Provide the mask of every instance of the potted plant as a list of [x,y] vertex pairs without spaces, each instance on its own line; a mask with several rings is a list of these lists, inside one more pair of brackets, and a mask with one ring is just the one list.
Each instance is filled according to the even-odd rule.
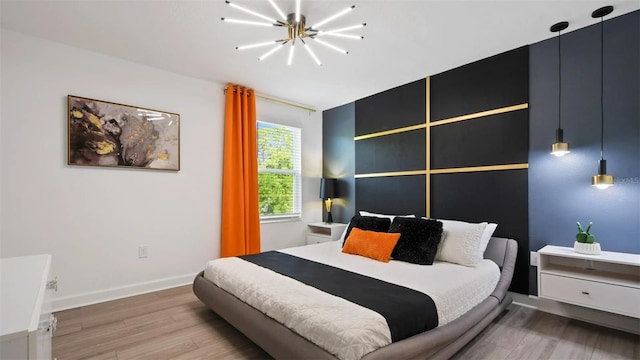
[[581,222],[577,222],[578,232],[576,235],[576,240],[574,244],[574,251],[578,253],[586,254],[591,255],[597,255],[601,253],[601,249],[600,244],[595,241],[595,236],[589,232],[592,226],[592,222],[591,221],[585,231],[580,223]]

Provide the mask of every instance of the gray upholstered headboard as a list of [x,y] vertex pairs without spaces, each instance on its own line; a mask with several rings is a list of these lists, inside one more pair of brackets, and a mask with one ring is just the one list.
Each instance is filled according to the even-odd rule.
[[489,259],[493,261],[501,268],[503,267],[507,248],[506,244],[508,239],[496,237],[492,237],[488,244],[484,254],[484,259]]
[[484,258],[494,261],[500,268],[502,274],[494,292],[490,294],[501,302],[505,299],[514,274],[516,259],[518,252],[518,244],[515,240],[503,238],[492,237],[489,242],[484,254]]

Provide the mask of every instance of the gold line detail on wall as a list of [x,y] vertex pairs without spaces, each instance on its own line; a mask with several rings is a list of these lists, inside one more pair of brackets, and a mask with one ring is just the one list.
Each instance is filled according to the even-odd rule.
[[436,126],[456,122],[468,120],[509,112],[521,110],[528,108],[528,102],[523,104],[515,105],[506,107],[489,110],[455,117],[450,118],[436,121],[429,123],[429,126]]
[[[425,122],[427,126],[426,129],[426,140],[425,144],[426,158],[426,173],[429,174],[430,172],[430,135],[431,137],[430,128],[430,76],[426,76],[426,115]],[[426,202],[426,217],[430,218],[431,195],[430,186],[430,177],[429,175],[425,177],[426,184],[425,185],[426,194],[425,198]]]
[[486,166],[464,167],[457,168],[435,169],[431,169],[428,173],[432,175],[437,174],[447,174],[454,173],[473,172],[494,171],[507,170],[511,170],[528,169],[528,163],[523,163],[519,164],[493,165]]
[[410,126],[407,127],[399,128],[368,134],[357,136],[354,137],[354,141],[389,135],[400,133],[407,132],[424,128],[426,128],[426,124],[419,124]]
[[384,177],[402,176],[421,175],[426,175],[428,171],[424,170],[412,170],[410,171],[387,172],[376,173],[356,174],[355,173],[354,178],[363,178]]

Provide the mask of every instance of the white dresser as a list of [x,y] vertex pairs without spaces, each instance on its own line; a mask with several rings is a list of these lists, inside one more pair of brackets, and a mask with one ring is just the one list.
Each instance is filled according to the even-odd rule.
[[572,248],[548,245],[538,251],[539,258],[538,271],[538,296],[558,301],[628,316],[640,319],[640,255],[604,251],[599,255],[585,255],[574,252]]
[[53,289],[57,286],[55,282],[50,280],[51,255],[35,255],[0,259],[0,360],[13,360],[52,359],[51,341],[53,330],[55,332],[56,318],[51,314],[49,296]]
[[348,225],[349,224],[335,223],[308,223],[307,244],[314,244],[318,243],[338,240]]

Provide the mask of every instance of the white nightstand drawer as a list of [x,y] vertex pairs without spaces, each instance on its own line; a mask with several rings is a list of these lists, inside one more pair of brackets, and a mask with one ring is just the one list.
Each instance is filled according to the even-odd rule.
[[548,298],[561,301],[589,307],[634,317],[640,317],[640,289],[635,288],[573,278],[542,273],[540,276],[540,297]]
[[319,243],[332,241],[331,237],[327,236],[318,235],[312,234],[308,234],[307,237],[307,244],[315,244]]

